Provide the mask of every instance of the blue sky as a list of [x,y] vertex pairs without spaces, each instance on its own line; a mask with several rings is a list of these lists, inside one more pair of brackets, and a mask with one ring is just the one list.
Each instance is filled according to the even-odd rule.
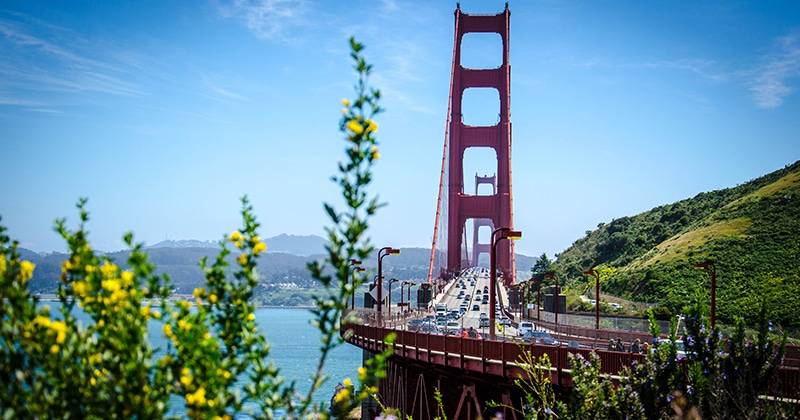
[[[375,64],[374,84],[383,90],[387,112],[379,119],[382,148],[375,189],[388,204],[374,220],[372,235],[377,244],[430,247],[449,87],[454,2],[263,0],[208,1],[64,2],[5,1],[0,7],[0,199],[2,222],[25,247],[43,251],[64,249],[51,227],[56,216],[76,220],[73,205],[79,196],[88,196],[93,217],[90,229],[97,249],[120,249],[122,232],[131,229],[146,243],[169,239],[215,239],[238,225],[238,196],[250,194],[267,236],[280,233],[321,234],[325,219],[320,202],[335,200],[336,188],[328,181],[343,147],[337,128],[341,98],[352,94],[352,77],[345,39],[353,33],[367,45],[366,55]],[[517,250],[529,254],[559,252],[598,223],[633,214],[707,190],[736,185],[800,159],[800,6],[795,2],[594,2],[512,1],[511,36],[514,206],[516,226],[525,232]],[[496,63],[493,38],[471,40],[463,59],[476,66]],[[491,154],[469,153],[464,172],[494,173]],[[501,11],[502,1],[462,1],[465,12]],[[491,108],[479,97],[464,113],[493,117]]]

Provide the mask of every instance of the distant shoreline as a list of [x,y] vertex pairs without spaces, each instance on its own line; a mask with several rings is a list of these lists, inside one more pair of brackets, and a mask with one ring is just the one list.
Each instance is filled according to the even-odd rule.
[[[296,305],[292,306],[276,305],[262,305],[258,304],[254,306],[257,308],[274,309],[312,309],[315,307],[311,305]],[[58,298],[51,295],[33,295],[38,298],[40,302],[61,302]],[[194,301],[186,300],[192,304],[194,307]],[[155,304],[150,305],[154,307],[159,307],[159,305]]]

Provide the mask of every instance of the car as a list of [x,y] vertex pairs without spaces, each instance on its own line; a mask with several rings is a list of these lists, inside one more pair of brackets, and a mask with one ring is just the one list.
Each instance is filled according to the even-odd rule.
[[588,348],[588,346],[581,344],[578,342],[574,340],[571,340],[567,342],[567,346],[568,348],[577,349],[584,348]]
[[[676,356],[678,360],[682,360],[686,358],[685,343],[681,340],[676,340],[675,342],[677,349],[677,356]],[[658,345],[659,347],[666,344],[669,344],[669,339],[658,339]],[[651,352],[655,348],[651,347]]]
[[519,324],[518,331],[518,335],[520,336],[524,336],[527,332],[535,330],[534,329],[533,323],[529,322],[522,322]]
[[524,340],[533,342],[538,344],[557,345],[560,343],[553,338],[550,334],[544,331],[530,331],[523,336]]
[[457,333],[461,328],[460,323],[455,321],[451,321],[446,324],[446,329],[447,333]]
[[490,325],[490,320],[487,318],[481,318],[479,321],[479,327],[483,328],[484,327],[489,327]]
[[477,304],[476,304],[472,306],[472,311],[478,311],[480,310],[480,306]]
[[428,333],[436,333],[440,332],[436,324],[431,322],[427,322],[420,324],[420,325],[418,329],[419,332]]
[[505,317],[501,317],[499,320],[499,323],[504,326],[508,326],[511,325],[511,321],[510,319]]

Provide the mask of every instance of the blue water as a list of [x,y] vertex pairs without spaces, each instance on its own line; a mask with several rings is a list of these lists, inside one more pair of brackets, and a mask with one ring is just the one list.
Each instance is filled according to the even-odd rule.
[[[297,390],[305,395],[311,383],[311,376],[315,371],[319,357],[320,339],[320,332],[309,324],[312,314],[305,309],[259,308],[255,312],[257,325],[271,346],[270,358],[280,370],[280,374],[288,382],[295,381]],[[361,350],[349,344],[343,344],[330,353],[326,363],[325,372],[329,378],[315,394],[315,401],[328,403],[336,385],[347,376],[356,381],[357,369],[361,364]],[[152,347],[165,349],[167,342],[162,330],[162,324],[157,321],[151,321],[148,334]],[[176,396],[170,399],[171,414],[184,414],[183,399]],[[81,312],[75,315],[84,322],[90,322],[89,316]],[[51,314],[56,317],[58,303],[47,302],[52,309]]]

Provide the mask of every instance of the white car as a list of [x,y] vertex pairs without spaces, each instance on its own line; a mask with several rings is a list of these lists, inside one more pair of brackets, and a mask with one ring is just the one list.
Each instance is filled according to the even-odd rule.
[[532,332],[534,329],[533,323],[529,322],[521,322],[519,325],[518,330],[518,334],[521,336],[525,335],[528,331]]
[[449,321],[446,326],[446,330],[448,333],[452,333],[454,334],[460,331],[461,327],[459,322],[453,321]]

